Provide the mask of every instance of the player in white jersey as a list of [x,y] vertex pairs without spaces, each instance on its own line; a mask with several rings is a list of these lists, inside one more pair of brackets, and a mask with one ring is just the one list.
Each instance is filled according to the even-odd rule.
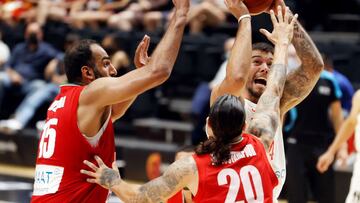
[[346,119],[342,125],[335,139],[330,146],[326,152],[322,155],[320,157],[317,164],[317,169],[322,173],[326,171],[333,161],[336,153],[340,148],[342,144],[344,144],[351,136],[355,129],[355,147],[357,152],[356,159],[353,171],[353,175],[351,181],[350,189],[345,203],[360,203],[360,153],[359,155],[360,149],[360,90],[357,90],[353,98],[352,103],[352,108],[350,114]]
[[[241,19],[234,46],[231,51],[227,67],[226,76],[222,83],[213,88],[211,96],[211,104],[220,96],[227,94],[231,94],[244,97],[246,102],[247,119],[251,119],[252,115],[256,108],[256,104],[266,87],[268,73],[274,57],[272,46],[266,43],[256,43],[251,47],[252,42],[251,37],[251,26],[250,19],[244,17],[249,13],[245,6],[234,5],[229,7],[230,11],[237,19]],[[283,121],[284,114],[290,109],[302,101],[311,91],[315,85],[324,67],[322,57],[311,39],[300,23],[296,21],[292,43],[301,62],[300,66],[291,70],[288,70],[286,83],[280,105],[280,109],[281,121]],[[283,144],[282,127],[281,125],[277,131],[274,141],[269,151],[272,166],[279,179],[279,184],[274,190],[274,197],[276,200],[279,196],[286,177],[285,157]],[[271,33],[263,29],[259,30],[275,45],[274,37],[278,34],[274,25],[275,30]],[[275,0],[274,5],[271,9],[276,12],[286,8],[283,0]]]

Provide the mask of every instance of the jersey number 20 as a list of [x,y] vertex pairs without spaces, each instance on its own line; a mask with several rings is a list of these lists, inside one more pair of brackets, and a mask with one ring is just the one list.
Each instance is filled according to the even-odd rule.
[[55,147],[56,135],[56,130],[53,128],[52,127],[53,125],[57,125],[58,121],[57,117],[52,119],[48,120],[45,124],[43,129],[39,146],[39,153],[38,157],[41,158],[41,157],[45,158],[49,158],[53,155]]
[[[249,165],[241,168],[240,172],[238,173],[233,169],[228,168],[221,170],[217,177],[219,187],[220,186],[229,184],[229,190],[226,197],[225,203],[235,203],[236,198],[242,182],[242,184],[246,200],[250,203],[257,203],[264,202],[264,195],[261,178],[260,174],[258,170],[255,166]],[[228,183],[228,175],[230,178],[230,183]],[[251,181],[253,182],[254,190],[253,189]],[[256,199],[254,198],[256,193]],[[251,180],[250,178],[251,175]],[[242,202],[244,201],[239,201]]]

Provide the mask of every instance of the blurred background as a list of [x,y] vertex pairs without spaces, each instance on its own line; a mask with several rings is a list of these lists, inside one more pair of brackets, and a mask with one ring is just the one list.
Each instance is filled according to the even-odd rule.
[[[63,69],[63,57],[65,49],[80,39],[89,38],[96,40],[105,48],[118,72],[119,76],[135,68],[132,59],[136,48],[145,33],[151,37],[150,54],[163,35],[172,12],[172,0],[0,0],[0,202],[30,202],[39,134],[47,109],[58,90],[58,85],[66,82]],[[205,138],[203,127],[208,110],[211,87],[224,77],[221,68],[225,63],[238,27],[237,21],[228,13],[222,0],[193,0],[187,26],[178,58],[170,78],[166,83],[139,96],[125,115],[115,123],[117,161],[123,177],[128,180],[136,182],[144,182],[160,175],[175,158],[175,154],[185,146],[194,146]],[[345,78],[335,82],[341,87],[344,79],[346,84],[341,93],[336,99],[342,101],[343,113],[345,118],[351,106],[351,98],[354,91],[360,87],[360,0],[316,0],[285,0],[287,4],[293,12],[299,14],[299,19],[310,35],[323,55],[329,72],[335,75],[334,71],[343,74]],[[335,168],[334,178],[336,182],[329,187],[335,188],[335,194],[331,194],[336,202],[344,202],[349,186],[352,168],[352,160],[350,155],[347,164]],[[272,31],[270,17],[266,14],[252,16],[253,42],[267,41],[258,31],[261,27]],[[294,132],[298,125],[308,125],[297,121],[296,113],[291,113],[287,118],[285,125],[285,145],[293,144]],[[310,182],[305,198],[310,201],[316,201],[316,192],[312,191]],[[41,51],[34,54],[23,46],[30,43]],[[289,50],[294,56],[288,63],[289,67],[297,65],[296,56],[293,50]],[[281,198],[286,202],[290,193],[285,185]],[[349,154],[353,153],[353,145],[350,139],[348,147]],[[330,122],[331,127],[331,119],[324,119],[320,122]],[[318,117],[328,117],[328,115],[319,113]],[[6,74],[11,75],[11,81],[7,80]],[[310,136],[307,141],[312,142]],[[328,125],[322,123],[316,125]]]

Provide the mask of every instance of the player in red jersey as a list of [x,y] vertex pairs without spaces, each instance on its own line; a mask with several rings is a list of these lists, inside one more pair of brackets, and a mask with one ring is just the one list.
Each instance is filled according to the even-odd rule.
[[94,155],[102,156],[105,163],[110,164],[114,161],[114,135],[112,122],[121,117],[137,96],[147,90],[163,83],[170,75],[177,56],[186,23],[186,18],[189,7],[189,0],[173,0],[175,7],[175,13],[165,35],[153,53],[151,58],[147,57],[147,48],[149,44],[149,38],[145,37],[138,47],[135,58],[135,64],[142,67],[132,71],[121,77],[110,77],[116,75],[116,70],[111,63],[108,55],[101,46],[93,41],[85,40],[68,50],[65,56],[65,67],[68,81],[73,84],[61,86],[61,90],[48,110],[46,122],[40,138],[36,166],[36,170],[32,202],[45,202],[49,203],[70,202],[106,202],[109,191],[97,185],[86,182],[86,176],[78,172],[83,167],[80,163],[85,159],[95,162]]
[[219,97],[211,107],[206,127],[209,139],[197,147],[195,155],[181,159],[171,164],[163,175],[141,186],[134,185],[127,183],[121,179],[114,162],[113,169],[108,168],[104,162],[97,156],[95,158],[98,163],[98,166],[88,161],[83,161],[93,171],[81,170],[82,174],[90,175],[89,182],[99,184],[111,190],[121,199],[126,202],[163,202],[183,188],[188,188],[194,196],[193,201],[198,202],[260,202],[273,203],[273,189],[278,184],[278,180],[269,162],[267,152],[274,138],[276,129],[280,123],[280,100],[284,87],[286,75],[286,68],[287,50],[292,37],[295,17],[290,22],[288,13],[283,14],[279,12],[276,19],[274,12],[271,12],[272,19],[279,28],[272,36],[275,42],[275,58],[269,76],[268,86],[258,101],[257,111],[249,124],[248,129],[251,135],[243,132],[245,125],[245,111],[243,101],[234,95],[226,95]]

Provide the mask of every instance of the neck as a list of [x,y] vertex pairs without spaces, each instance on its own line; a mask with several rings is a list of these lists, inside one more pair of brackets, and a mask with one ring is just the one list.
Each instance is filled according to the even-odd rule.
[[243,99],[244,98],[256,104],[257,104],[257,103],[259,99],[260,98],[256,96],[248,91],[244,91],[243,95]]

